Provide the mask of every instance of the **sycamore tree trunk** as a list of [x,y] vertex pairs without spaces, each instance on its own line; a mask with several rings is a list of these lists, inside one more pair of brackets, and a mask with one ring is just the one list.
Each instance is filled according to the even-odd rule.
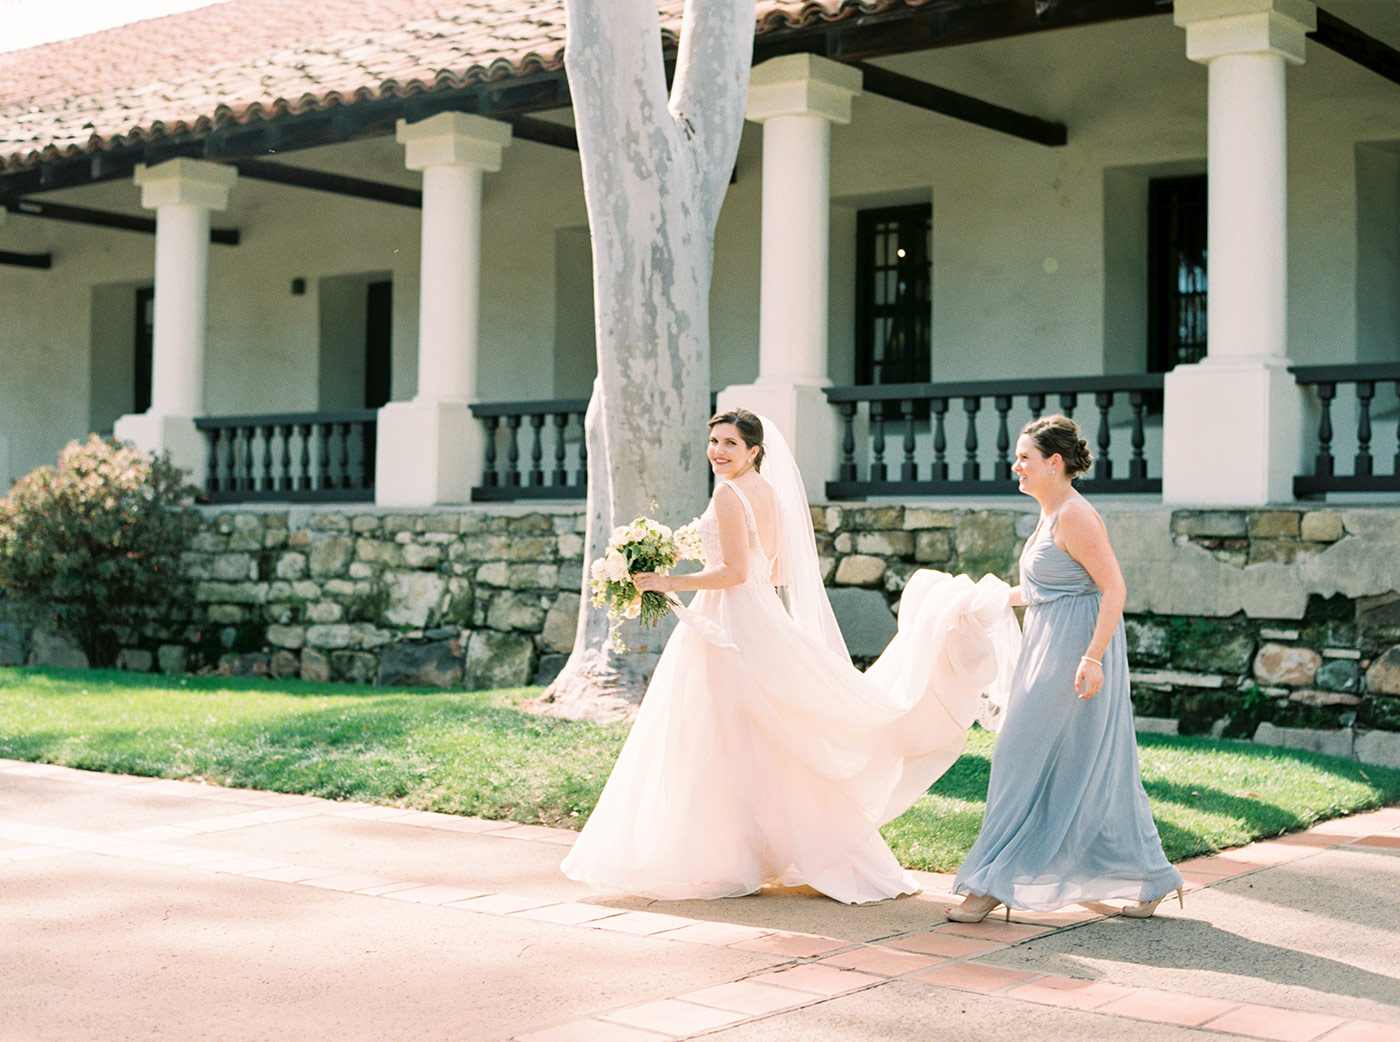
[[675,526],[700,513],[706,498],[708,466],[704,448],[710,396],[709,303],[715,225],[737,153],[746,103],[757,0],[686,0],[673,90],[668,99],[657,0],[566,0],[566,67],[575,115],[592,239],[598,373],[585,423],[589,468],[583,599],[573,653],[542,701],[547,713],[596,719],[627,714],[639,703],[664,634],[627,623],[621,634],[629,649],[619,654],[610,647],[607,615],[589,604],[588,563],[602,555],[613,528],[645,513]]

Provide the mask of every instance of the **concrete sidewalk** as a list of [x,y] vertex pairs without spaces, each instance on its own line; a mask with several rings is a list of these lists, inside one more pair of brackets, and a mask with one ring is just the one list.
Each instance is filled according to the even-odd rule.
[[304,797],[102,774],[0,759],[0,1042],[154,1039],[514,1042],[657,1042],[703,1034],[720,1042],[897,1039],[1185,1040],[1220,1034],[1294,1042],[1400,1042],[1400,807],[1366,814],[1181,866],[1189,881],[1185,910],[1165,906],[1152,921],[1126,920],[1105,905],[967,926],[942,921],[950,878],[927,874],[919,896],[851,909],[804,890],[781,890],[737,900],[669,903],[601,897],[562,877],[556,867],[573,833]]

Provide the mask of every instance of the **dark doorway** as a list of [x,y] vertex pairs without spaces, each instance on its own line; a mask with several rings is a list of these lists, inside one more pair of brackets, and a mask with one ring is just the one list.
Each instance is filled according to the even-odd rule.
[[380,408],[390,400],[392,372],[391,336],[392,324],[392,281],[384,280],[368,283],[366,297],[365,359],[364,404],[365,408]]
[[153,286],[136,289],[135,300],[133,414],[147,413],[151,405],[152,389],[154,316],[153,312],[154,294]]
[[1154,179],[1149,183],[1148,288],[1148,371],[1165,373],[1178,364],[1196,363],[1207,355],[1207,181],[1206,175]]
[[857,217],[857,271],[855,384],[860,385],[928,382],[931,371],[931,203],[860,211]]

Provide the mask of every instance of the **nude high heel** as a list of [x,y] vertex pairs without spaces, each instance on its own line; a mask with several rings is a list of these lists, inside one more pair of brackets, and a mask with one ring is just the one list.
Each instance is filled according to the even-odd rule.
[[962,923],[980,923],[994,910],[999,906],[1004,907],[1006,921],[1010,922],[1010,908],[997,899],[984,897],[986,895],[978,895],[991,902],[979,912],[965,910],[961,907],[955,908],[945,908],[945,915],[951,921]]
[[[1124,907],[1120,912],[1124,916],[1143,919],[1152,917],[1164,898],[1170,895],[1165,895],[1153,901],[1140,903]],[[1184,910],[1184,898],[1182,888],[1177,888],[1176,893],[1180,905]]]

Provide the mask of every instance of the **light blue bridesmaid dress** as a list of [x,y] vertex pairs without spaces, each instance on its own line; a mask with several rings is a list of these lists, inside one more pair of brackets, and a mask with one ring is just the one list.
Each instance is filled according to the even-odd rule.
[[1181,874],[1166,860],[1141,781],[1131,703],[1124,631],[1121,621],[1103,657],[1104,687],[1092,698],[1080,700],[1074,687],[1075,671],[1095,629],[1102,595],[1083,566],[1053,541],[1058,513],[1041,523],[1021,554],[1020,565],[1025,610],[1022,645],[1004,721],[994,748],[986,810],[980,835],[956,877],[955,892],[991,896],[1013,908],[1045,910],[1106,898],[1152,901],[1184,885]]

